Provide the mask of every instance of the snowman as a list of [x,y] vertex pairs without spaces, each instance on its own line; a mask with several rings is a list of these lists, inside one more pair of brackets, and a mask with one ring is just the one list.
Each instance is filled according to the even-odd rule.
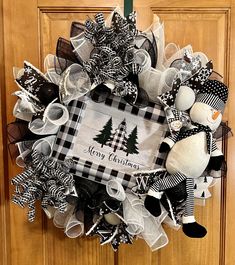
[[160,152],[169,152],[166,159],[166,167],[168,174],[165,178],[157,180],[149,189],[145,202],[145,206],[153,216],[158,216],[161,214],[160,201],[162,191],[176,186],[181,182],[186,181],[186,189],[187,193],[186,204],[182,220],[182,225],[183,231],[187,236],[195,238],[200,238],[205,236],[207,232],[205,228],[196,222],[194,215],[194,179],[199,178],[206,169],[211,170],[220,170],[224,157],[222,153],[217,147],[212,135],[219,126],[222,119],[222,115],[228,96],[228,89],[222,82],[215,80],[207,80],[200,89],[200,92],[197,94],[195,102],[192,106],[189,113],[192,122],[186,128],[182,128],[179,132],[164,139],[160,147]]

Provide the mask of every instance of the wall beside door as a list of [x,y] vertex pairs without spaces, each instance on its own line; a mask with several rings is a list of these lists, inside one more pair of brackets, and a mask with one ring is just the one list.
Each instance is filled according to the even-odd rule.
[[[64,265],[87,264],[92,265],[103,264],[138,265],[142,264],[149,265],[155,264],[162,265],[188,265],[210,265],[235,264],[235,255],[233,255],[233,249],[235,230],[235,203],[234,189],[235,185],[235,165],[232,161],[235,156],[235,138],[228,139],[228,174],[227,179],[223,179],[213,190],[213,198],[208,200],[206,207],[197,207],[196,215],[198,220],[208,227],[208,234],[206,238],[199,240],[186,238],[181,232],[166,228],[170,243],[164,248],[156,252],[152,253],[149,248],[142,240],[138,240],[131,246],[121,246],[118,252],[114,253],[109,246],[100,246],[97,239],[67,239],[62,231],[54,227],[51,221],[46,219],[42,212],[38,208],[36,221],[30,225],[26,219],[26,211],[21,209],[10,202],[12,191],[10,179],[19,172],[7,153],[6,142],[6,124],[14,120],[12,110],[16,99],[10,94],[17,89],[12,76],[12,66],[22,67],[24,59],[43,69],[43,59],[47,53],[55,53],[55,46],[58,37],[68,38],[71,22],[75,20],[83,22],[88,16],[92,17],[95,13],[100,11],[108,15],[116,5],[123,6],[123,1],[119,0],[112,1],[100,0],[95,1],[89,0],[56,0],[52,1],[46,0],[0,0],[0,71],[1,103],[0,114],[1,120],[0,129],[2,133],[0,137],[0,219],[1,223],[0,232],[0,263],[4,265]],[[134,7],[138,13],[138,27],[143,30],[152,23],[154,14],[158,15],[165,24],[166,42],[175,42],[182,47],[191,43],[195,51],[202,51],[212,59],[216,70],[224,76],[224,81],[230,86],[230,97],[225,116],[231,126],[235,128],[235,106],[233,102],[235,98],[235,32],[235,1],[231,0],[206,1],[182,0],[134,0]]]

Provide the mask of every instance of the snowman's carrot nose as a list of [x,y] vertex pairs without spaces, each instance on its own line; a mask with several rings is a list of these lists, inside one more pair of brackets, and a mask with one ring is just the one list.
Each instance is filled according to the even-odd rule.
[[213,113],[212,118],[214,120],[216,120],[220,114],[220,111],[217,111]]

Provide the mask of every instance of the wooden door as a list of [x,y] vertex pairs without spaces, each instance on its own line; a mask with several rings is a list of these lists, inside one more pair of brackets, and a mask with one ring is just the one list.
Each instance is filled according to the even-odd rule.
[[[182,233],[166,228],[170,243],[159,251],[152,253],[143,241],[139,240],[130,246],[121,246],[118,252],[114,254],[109,246],[101,247],[96,239],[69,239],[64,236],[63,231],[56,228],[38,210],[36,221],[32,224],[28,223],[25,216],[25,211],[10,203],[10,199],[12,191],[9,181],[19,170],[11,161],[7,155],[6,142],[6,124],[13,121],[12,110],[15,100],[10,94],[16,90],[12,75],[12,67],[17,66],[21,67],[25,59],[42,68],[44,58],[46,54],[55,52],[56,41],[59,36],[68,37],[70,25],[73,20],[83,21],[97,12],[101,11],[107,14],[117,5],[123,6],[123,2],[119,0],[112,1],[98,0],[79,0],[33,0],[29,1],[17,0],[0,0],[0,22],[0,36],[4,43],[0,43],[1,104],[2,134],[0,138],[0,170],[2,177],[0,178],[1,190],[0,199],[1,205],[0,218],[1,222],[0,233],[0,264],[7,265],[73,265],[77,264],[138,265],[142,264],[149,265],[155,264],[164,265],[220,265],[224,264],[231,265],[235,264],[235,257],[233,249],[235,230],[235,208],[234,204],[235,172],[235,166],[232,162],[235,155],[235,138],[228,139],[228,174],[227,179],[223,179],[213,190],[213,199],[209,199],[205,208],[197,207],[197,219],[208,227],[208,236],[202,240],[186,238]],[[134,8],[138,13],[138,22],[139,28],[143,29],[149,26],[153,19],[153,15],[157,14],[165,24],[165,30],[166,42],[175,42],[181,46],[192,44],[194,50],[203,51],[213,60],[215,69],[224,76],[224,81],[230,86],[230,97],[225,118],[229,121],[229,125],[235,127],[234,112],[235,88],[235,51],[235,1],[229,0],[208,1],[180,0],[134,0]]]

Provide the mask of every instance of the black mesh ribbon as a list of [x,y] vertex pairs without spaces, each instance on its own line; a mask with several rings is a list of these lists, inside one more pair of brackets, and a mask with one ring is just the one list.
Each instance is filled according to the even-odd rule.
[[8,146],[9,151],[12,161],[14,161],[19,154],[19,151],[17,145],[16,147],[16,143],[23,142],[24,145],[25,143],[26,149],[29,142],[35,141],[46,136],[37,135],[31,132],[28,127],[28,123],[29,122],[18,119],[15,120],[17,121],[12,122],[7,125],[7,135],[9,143]]
[[77,22],[72,22],[71,28],[70,31],[70,36],[71,38],[76,36],[79,35],[84,32],[85,28],[85,25],[83,23],[79,22],[75,21]]
[[136,48],[141,49],[143,49],[147,51],[150,56],[151,60],[151,67],[156,68],[158,57],[158,50],[156,40],[154,35],[152,31],[152,36],[151,40],[146,34],[139,34],[136,38],[137,42],[139,38],[142,39],[144,38],[145,39],[143,43],[138,47]]
[[65,39],[61,37],[60,37],[57,42],[56,52],[56,56],[60,58],[63,58],[70,61],[75,63],[82,64],[82,61],[77,57],[73,51],[73,48],[70,41]]

